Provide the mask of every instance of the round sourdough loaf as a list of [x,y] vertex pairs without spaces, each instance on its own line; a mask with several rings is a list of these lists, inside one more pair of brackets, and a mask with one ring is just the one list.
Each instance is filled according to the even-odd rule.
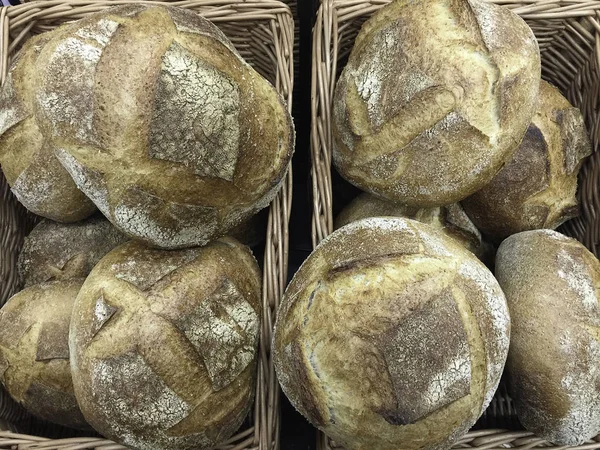
[[508,350],[510,321],[503,293],[489,270],[472,254],[446,235],[430,226],[413,220],[397,218],[370,218],[354,222],[334,232],[319,245],[296,274],[287,289],[278,313],[273,345],[275,367],[283,390],[296,408],[312,423],[349,450],[447,449],[475,423],[490,402],[499,382]]
[[294,134],[291,118],[282,99],[271,85],[245,62],[218,28],[194,12],[178,8],[140,3],[112,8],[56,30],[39,55],[38,64],[43,69],[36,72],[36,119],[41,132],[56,144],[55,154],[79,187],[114,225],[130,236],[153,246],[175,248],[206,244],[268,205],[275,196],[282,182],[291,158]]
[[600,307],[598,301],[600,290],[600,263],[581,243],[550,230],[535,230],[516,234],[506,239],[497,251],[496,276],[506,296],[512,319],[512,330],[510,350],[506,368],[508,383],[520,422],[529,430],[557,445],[579,445],[600,433]]
[[12,397],[31,413],[48,421],[75,428],[89,429],[77,404],[73,389],[69,359],[68,335],[72,308],[84,279],[67,280],[38,284],[22,291],[10,298],[0,311],[0,379]]
[[26,208],[38,215],[62,222],[73,222],[83,219],[93,213],[96,209],[94,205],[77,187],[68,173],[54,156],[55,145],[48,141],[38,127],[34,114],[35,85],[32,81],[36,71],[41,69],[38,58],[42,48],[53,36],[55,32],[49,32],[28,39],[12,64],[0,94],[0,164],[13,193]]
[[43,282],[55,280],[64,280],[74,278],[85,278],[98,261],[112,249],[128,240],[127,236],[121,233],[99,214],[84,221],[70,224],[62,224],[48,220],[44,220],[37,225],[25,239],[22,250],[19,255],[17,268],[21,282],[26,287]]
[[577,184],[577,175],[585,157],[592,151],[581,112],[570,104],[555,87],[542,80],[540,87],[538,108],[522,142],[511,159],[489,184],[462,202],[463,206],[473,221],[483,233],[501,239],[521,231],[546,228],[553,229],[578,214],[576,194]]
[[363,193],[354,199],[337,217],[335,223],[335,230],[357,220],[372,217],[383,217],[387,216],[409,218],[432,226],[442,231],[447,235],[455,240],[482,260],[493,259],[493,250],[491,246],[482,240],[481,234],[468,217],[461,206],[457,203],[442,207],[424,208],[411,207],[381,199],[367,193]]
[[463,199],[487,184],[507,160],[520,142],[535,112],[540,75],[540,55],[535,37],[526,23],[508,9],[480,0],[395,0],[372,16],[362,27],[335,90],[333,115],[334,163],[341,175],[361,189],[398,202],[420,207],[447,205]]
[[70,333],[71,364],[76,397],[87,421],[100,433],[132,449],[177,450],[206,449],[229,437],[239,428],[253,402],[261,309],[261,278],[259,268],[249,249],[231,238],[222,238],[202,248],[173,251],[151,249],[132,241],[114,249],[97,264],[84,283],[74,307]]

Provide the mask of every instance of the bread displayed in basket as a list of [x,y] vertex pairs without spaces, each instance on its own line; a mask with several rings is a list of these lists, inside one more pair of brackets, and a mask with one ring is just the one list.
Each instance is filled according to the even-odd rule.
[[348,61],[337,83],[333,103],[333,162],[341,175],[359,188],[390,200],[421,208],[450,204],[462,200],[488,183],[510,157],[523,137],[536,108],[540,74],[540,55],[534,34],[524,21],[510,10],[482,0],[430,0],[414,1],[396,0],[374,14],[363,26],[357,37]]
[[470,252],[445,234],[429,225],[408,219],[394,218],[370,218],[353,222],[329,235],[305,261],[288,286],[278,313],[273,343],[274,363],[281,386],[293,405],[313,424],[348,450],[361,449],[396,450],[400,448],[440,449],[449,447],[468,431],[489,404],[500,380],[509,345],[510,320],[504,295],[490,271]]
[[506,368],[512,397],[520,421],[528,430],[557,445],[580,445],[600,433],[600,307],[598,301],[600,290],[600,262],[579,242],[551,230],[537,230],[519,233],[507,238],[501,245],[497,253],[496,276],[506,296],[512,319],[511,345]]
[[481,259],[486,260],[493,257],[493,250],[490,245],[483,241],[480,233],[458,203],[442,207],[424,208],[415,208],[381,199],[367,193],[363,193],[354,199],[349,205],[344,208],[335,220],[335,230],[357,220],[372,217],[382,217],[387,216],[409,218],[432,226],[439,229],[462,245]]
[[85,278],[98,261],[112,249],[128,240],[127,236],[121,233],[99,214],[86,220],[70,224],[62,224],[48,220],[44,220],[35,226],[25,240],[19,256],[17,268],[21,280],[25,288],[38,283],[56,280],[65,280],[75,278]]
[[501,239],[522,231],[534,229],[554,229],[567,220],[579,215],[576,196],[577,176],[584,159],[592,150],[581,112],[570,104],[555,87],[542,80],[540,87],[538,107],[524,138],[511,159],[489,184],[462,202],[463,206],[472,220],[483,233]]
[[76,428],[90,429],[82,415],[74,395],[69,359],[68,333],[72,310],[76,297],[83,282],[82,278],[38,284],[30,287],[13,296],[0,310],[0,380],[12,397],[32,414],[54,423]]
[[[35,114],[29,121],[41,145],[50,147],[48,154],[58,159],[75,184],[116,227],[131,237],[157,247],[178,248],[207,244],[269,205],[279,190],[293,153],[294,127],[283,100],[273,86],[244,61],[224,34],[209,21],[190,11],[167,6],[136,4],[108,9],[76,22],[58,27],[40,43],[35,62],[23,61],[29,78],[14,72],[11,77],[35,93],[29,100]],[[27,133],[29,128],[22,128],[12,134]],[[10,89],[3,94],[13,101]]]
[[242,423],[253,403],[261,310],[261,273],[249,249],[230,238],[223,238],[200,248],[172,251],[151,249],[132,241],[114,249],[95,266],[82,287],[74,307],[70,331],[71,361],[75,394],[86,420],[101,434],[133,449],[165,449],[192,450],[209,448],[232,435]]
[[13,193],[26,208],[38,215],[62,222],[72,222],[86,218],[96,210],[93,202],[80,191],[71,177],[56,158],[54,152],[58,147],[46,139],[39,127],[35,115],[36,85],[32,81],[36,74],[40,52],[46,43],[54,36],[54,32],[48,32],[28,39],[14,61],[0,92],[0,164]]

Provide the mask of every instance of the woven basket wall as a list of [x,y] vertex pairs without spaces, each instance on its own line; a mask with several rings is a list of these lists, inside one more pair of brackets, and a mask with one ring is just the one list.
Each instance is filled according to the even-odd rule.
[[[600,152],[596,152],[600,139],[600,123],[598,113],[600,90],[600,0],[525,0],[521,2],[506,0],[491,0],[508,7],[525,19],[538,39],[542,60],[542,77],[557,86],[568,99],[582,110],[595,152],[586,162],[580,174],[578,196],[581,207],[581,216],[562,226],[560,231],[581,241],[598,257],[600,250]],[[373,14],[391,0],[323,0],[318,11],[313,32],[311,103],[312,122],[311,127],[312,181],[313,203],[312,238],[313,248],[333,230],[334,208],[337,213],[342,203],[348,200],[349,185],[345,185],[332,167],[332,102],[336,80],[345,64],[361,25]],[[473,430],[456,444],[454,448],[473,448],[495,450],[514,448],[525,450],[538,447],[554,447],[547,442],[520,428],[506,386],[502,384],[490,406]],[[316,448],[323,450],[339,448],[319,432]],[[600,435],[590,442],[575,448],[579,450],[600,448]],[[335,189],[342,184],[343,189]]]
[[[287,281],[288,229],[292,196],[292,176],[290,170],[281,191],[270,207],[263,263],[263,303],[255,406],[248,420],[235,436],[217,447],[222,450],[277,450],[279,446],[279,391],[270,354],[271,335],[277,309]],[[286,100],[290,111],[292,102],[293,76],[294,22],[289,6],[278,1],[269,0],[232,1],[218,0],[191,0],[187,1],[171,1],[167,3],[195,11],[216,24],[228,37],[247,61],[273,84]],[[11,60],[27,38],[117,4],[136,3],[132,1],[78,1],[50,0],[5,7],[0,10],[0,83],[4,82]],[[70,437],[77,433],[30,418],[1,388],[0,393],[0,449],[90,449],[117,450],[123,447],[97,437]],[[16,261],[24,239],[38,219],[23,208],[13,196],[2,174],[0,172],[0,306],[19,290],[16,272]],[[59,439],[47,439],[48,435]]]

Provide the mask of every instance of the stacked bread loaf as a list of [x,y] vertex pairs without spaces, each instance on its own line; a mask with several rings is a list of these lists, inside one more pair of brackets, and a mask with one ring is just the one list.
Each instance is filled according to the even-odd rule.
[[294,128],[286,106],[272,85],[243,60],[232,44],[215,25],[193,12],[170,6],[135,4],[111,8],[28,39],[14,60],[0,96],[0,164],[13,193],[32,213],[45,217],[26,238],[17,267],[24,289],[10,299],[0,311],[0,379],[10,394],[33,415],[67,426],[94,430],[133,449],[207,449],[230,437],[244,421],[254,400],[261,313],[261,273],[251,250],[226,233],[252,244],[260,242],[266,224],[265,215],[255,215],[269,205],[281,186],[293,152]]
[[[279,311],[272,345],[276,370],[284,392],[304,417],[348,450],[447,449],[459,440],[486,410],[504,372],[522,425],[557,445],[580,445],[600,432],[600,262],[579,243],[551,230],[577,214],[577,174],[591,147],[581,115],[552,85],[540,80],[540,54],[531,28],[509,9],[481,0],[393,0],[364,23],[336,85],[332,108],[333,163],[343,178],[364,191],[336,219],[336,230],[316,247],[289,284]],[[500,247],[495,263],[497,280],[492,273],[491,246],[510,236]]]

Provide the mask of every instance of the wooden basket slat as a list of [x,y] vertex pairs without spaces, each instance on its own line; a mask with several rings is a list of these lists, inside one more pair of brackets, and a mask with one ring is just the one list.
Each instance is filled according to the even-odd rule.
[[[280,424],[278,387],[270,354],[270,338],[276,310],[287,280],[288,233],[292,196],[292,176],[290,167],[282,188],[270,208],[265,246],[263,272],[263,308],[255,404],[252,424],[215,448],[221,450],[278,449]],[[249,63],[272,83],[286,101],[291,112],[294,75],[294,22],[289,5],[275,0],[187,0],[149,3],[165,3],[193,10],[208,18],[219,26]],[[82,18],[111,6],[137,2],[128,0],[105,1],[83,0],[47,0],[0,8],[0,83],[4,82],[12,57],[26,39],[33,35],[50,30],[64,23]],[[0,431],[0,449],[12,449],[18,444],[20,449],[48,448],[57,449],[88,449],[119,450],[125,447],[99,438],[74,437],[61,440],[15,434],[16,430],[24,427],[42,433],[62,434],[64,429],[45,423],[40,423],[26,414],[0,387]],[[19,289],[15,271],[16,260],[25,236],[31,229],[38,219],[23,208],[12,195],[4,177],[0,174],[0,306]],[[24,426],[30,422],[37,425]]]

